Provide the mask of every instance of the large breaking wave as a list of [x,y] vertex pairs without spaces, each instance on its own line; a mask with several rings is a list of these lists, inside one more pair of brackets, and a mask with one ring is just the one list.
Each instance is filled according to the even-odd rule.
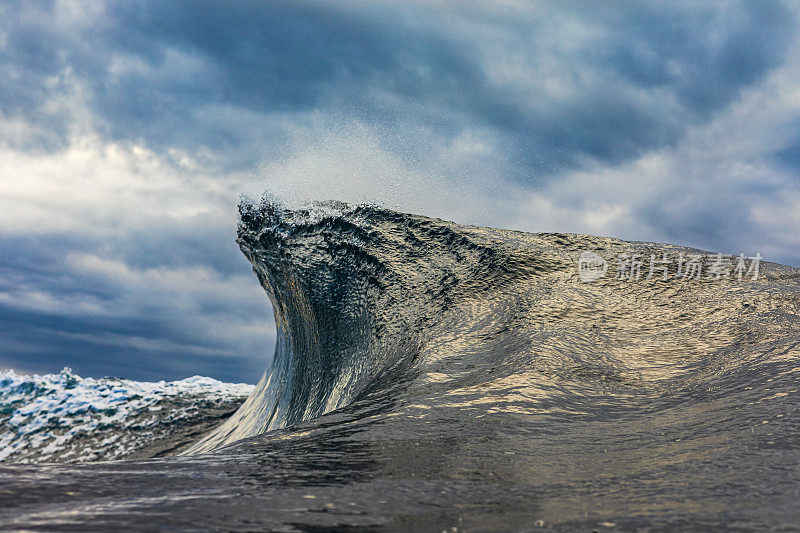
[[572,234],[536,234],[467,226],[367,205],[354,206],[328,202],[293,210],[265,201],[242,203],[238,242],[273,304],[278,339],[273,363],[258,384],[255,392],[231,419],[194,445],[187,453],[208,451],[263,432],[296,424],[368,397],[388,393],[424,408],[458,404],[478,416],[500,412],[597,418],[654,411],[686,400],[695,391],[718,390],[721,395],[741,385],[734,376],[754,367],[773,377],[780,362],[789,360],[794,371],[798,338],[798,269],[762,262],[760,279],[680,279],[673,264],[668,277],[626,281],[611,274],[590,284],[580,281],[576,267],[579,254],[588,250],[610,259],[624,253],[673,257],[698,250]]

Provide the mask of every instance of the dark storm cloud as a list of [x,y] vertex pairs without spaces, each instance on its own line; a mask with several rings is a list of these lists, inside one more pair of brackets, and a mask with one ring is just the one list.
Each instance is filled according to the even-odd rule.
[[[80,375],[125,377],[143,380],[179,379],[192,375],[206,375],[233,382],[253,382],[261,375],[269,359],[266,355],[200,346],[189,343],[180,346],[180,339],[172,339],[168,342],[159,343],[159,332],[152,329],[155,323],[128,324],[124,327],[104,320],[88,321],[14,310],[0,305],[0,332],[4,340],[4,353],[0,353],[0,368],[7,366],[25,371],[56,372],[64,367],[70,367]],[[134,342],[146,338],[147,342]]]
[[773,157],[778,164],[787,168],[792,172],[797,173],[798,182],[800,179],[800,132],[798,132],[794,140],[790,142],[787,146],[782,147],[773,153]]
[[[6,52],[8,61],[20,77],[3,82],[2,109],[46,119],[52,135],[66,132],[60,116],[41,117],[41,109],[58,83],[52,79],[67,68],[90,87],[92,106],[109,134],[119,139],[143,139],[153,147],[209,148],[231,164],[247,167],[286,139],[281,124],[281,114],[320,110],[380,121],[386,136],[399,135],[395,124],[411,115],[448,137],[466,123],[484,124],[504,134],[510,150],[541,175],[576,164],[584,155],[615,163],[662,144],[674,142],[684,128],[728,104],[746,86],[758,80],[780,60],[788,40],[791,16],[779,2],[735,3],[724,9],[716,5],[633,4],[543,3],[533,20],[496,20],[496,29],[517,36],[496,53],[522,52],[532,58],[551,54],[567,70],[594,72],[594,78],[580,85],[580,95],[563,103],[543,93],[540,79],[515,86],[495,82],[464,37],[439,28],[449,14],[431,11],[428,23],[411,25],[402,12],[350,9],[318,2],[153,2],[145,3],[110,3],[96,22],[77,30],[56,24],[53,3],[16,4]],[[602,34],[573,50],[545,49],[538,45],[555,11]],[[390,107],[379,96],[388,94],[396,98]],[[565,28],[564,41],[575,38]]]
[[[90,242],[81,242],[68,235],[52,235],[32,239],[20,237],[0,239],[0,335],[4,341],[0,359],[17,360],[24,368],[71,366],[81,374],[122,375],[141,378],[185,376],[188,368],[197,365],[190,373],[204,372],[230,379],[255,379],[268,361],[265,345],[269,337],[266,298],[249,275],[244,283],[248,294],[237,292],[227,296],[216,292],[204,298],[202,286],[193,291],[177,287],[165,297],[184,298],[171,306],[157,299],[143,285],[135,289],[122,276],[84,269],[69,260],[68,254],[94,253],[99,246]],[[222,245],[208,250],[190,266],[205,265],[212,268],[212,279],[188,279],[191,284],[242,284],[227,277],[241,275],[247,262]],[[114,250],[114,243],[105,243],[105,257],[133,255],[144,269],[148,268],[144,256],[156,254],[161,258],[150,267],[184,267],[194,253],[172,255],[167,249],[169,235],[160,235],[164,242],[136,243],[134,239],[119,243],[117,247],[139,247],[138,252]],[[224,272],[217,272],[207,260],[220,254]],[[261,334],[241,335],[241,326],[257,326]],[[240,260],[239,268],[233,268],[224,262],[229,255]],[[191,239],[178,238],[173,243],[190,247]],[[218,330],[209,327],[213,322],[220,326]],[[147,270],[132,270],[134,276]],[[170,257],[178,257],[170,266]]]
[[726,105],[743,87],[759,79],[769,68],[779,64],[794,23],[792,14],[782,2],[768,2],[712,3],[675,13],[675,3],[656,3],[649,9],[641,9],[635,4],[625,2],[623,10],[618,4],[600,9],[602,20],[618,34],[610,42],[607,50],[598,51],[597,56],[609,70],[644,87],[671,87],[681,103],[700,116],[706,116]]

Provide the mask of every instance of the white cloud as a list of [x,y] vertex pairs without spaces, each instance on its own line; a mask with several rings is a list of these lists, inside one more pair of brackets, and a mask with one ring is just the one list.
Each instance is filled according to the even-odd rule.
[[203,173],[195,160],[185,152],[173,150],[169,159],[139,145],[103,141],[94,136],[77,138],[65,149],[45,154],[0,148],[0,231],[7,233],[32,234],[71,231],[108,234],[121,226],[136,227],[148,219],[168,217],[178,219],[200,215],[217,216],[223,213],[233,215],[238,192],[249,179],[244,175],[230,175],[216,176]]

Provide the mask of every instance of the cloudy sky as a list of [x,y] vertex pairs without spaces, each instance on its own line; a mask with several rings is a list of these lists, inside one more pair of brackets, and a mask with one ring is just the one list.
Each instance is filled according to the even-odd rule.
[[521,0],[366,2],[171,1],[6,0],[0,6],[0,367],[26,372],[54,372],[67,365],[82,375],[171,380],[199,373],[227,380],[255,382],[271,356],[275,333],[268,301],[234,243],[238,197],[267,190],[291,203],[327,198],[372,202],[461,222],[534,231],[567,231],[682,244],[729,253],[761,254],[770,260],[800,266],[800,36],[797,4],[777,2],[526,2]]

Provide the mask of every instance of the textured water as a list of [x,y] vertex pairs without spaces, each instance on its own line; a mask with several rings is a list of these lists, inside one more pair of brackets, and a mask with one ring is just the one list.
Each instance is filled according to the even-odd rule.
[[[229,420],[172,457],[84,464],[0,466],[0,529],[313,530],[351,526],[373,529],[476,531],[554,529],[740,530],[789,529],[800,523],[800,416],[795,406],[800,380],[800,269],[762,262],[757,276],[681,277],[673,259],[701,253],[703,270],[712,273],[713,255],[673,246],[568,234],[534,234],[466,226],[370,206],[323,204],[291,211],[268,203],[243,206],[238,242],[273,303],[279,336],[274,360],[249,399]],[[623,254],[671,259],[663,276],[625,277],[614,259]],[[588,283],[580,279],[577,260],[588,250],[611,262],[605,275]]]
[[85,462],[162,454],[178,450],[234,412],[253,389],[251,385],[222,383],[214,379],[197,376],[174,382],[143,383],[129,380],[82,378],[65,368],[60,374],[27,376],[8,371],[0,372],[0,461],[22,463],[67,462]]

